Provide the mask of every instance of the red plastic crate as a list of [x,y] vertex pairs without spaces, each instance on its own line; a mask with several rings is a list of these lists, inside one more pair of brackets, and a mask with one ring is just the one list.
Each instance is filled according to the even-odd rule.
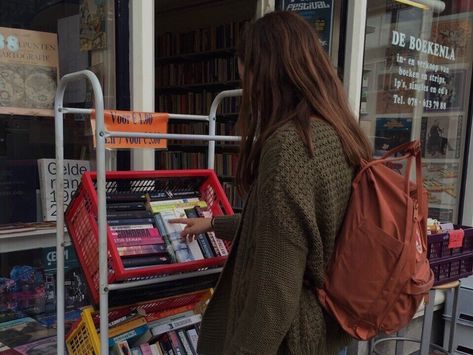
[[473,253],[473,228],[465,226],[455,226],[455,230],[461,228],[464,230],[464,235],[463,246],[459,248],[448,249],[449,240],[449,236],[448,232],[444,232],[430,235],[428,237],[428,245],[427,256],[430,262],[464,254]]
[[435,276],[434,285],[442,284],[457,280],[462,278],[467,277],[473,274],[473,253],[469,253],[458,256],[452,257],[446,259],[435,261],[430,263],[431,268]]
[[[216,175],[213,170],[167,170],[169,171],[106,172],[106,192],[129,191],[144,192],[178,191],[189,187],[190,182],[196,185],[194,187],[201,192],[201,199],[205,201],[215,217],[223,214],[232,215],[233,211]],[[65,219],[69,234],[82,268],[90,291],[92,302],[97,305],[99,301],[99,277],[98,258],[99,254],[98,239],[96,177],[96,172],[87,172],[82,177],[82,181],[65,214]],[[109,283],[147,279],[175,273],[189,272],[211,267],[217,267],[224,264],[226,257],[218,257],[195,261],[163,265],[147,266],[134,269],[125,270],[113,239],[110,229],[107,225]]]

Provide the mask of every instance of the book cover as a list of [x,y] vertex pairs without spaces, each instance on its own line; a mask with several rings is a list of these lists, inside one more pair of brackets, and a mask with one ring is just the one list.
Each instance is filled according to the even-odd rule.
[[150,313],[145,316],[149,324],[150,323],[166,318],[178,315],[186,312],[193,311],[193,309],[194,305],[191,304],[183,306],[164,311],[158,312],[154,312]]
[[[193,239],[195,240],[186,240],[187,244],[187,245],[192,255],[193,260],[200,260],[204,259],[204,256],[202,252],[198,242],[197,239]],[[178,205],[179,207],[175,207],[174,209],[175,215],[179,217],[180,218],[187,218],[187,215],[185,211],[185,208],[180,207],[182,205]]]
[[127,341],[125,340],[126,341],[121,341],[115,344],[111,349],[111,354],[116,355],[129,355],[131,354],[131,350]]
[[57,355],[57,341],[56,336],[47,338],[43,339],[30,343],[16,347],[15,350],[19,353],[25,355],[41,354],[42,355]]
[[[56,163],[55,159],[38,159],[38,166],[43,218],[44,221],[55,221],[57,216],[56,176]],[[90,162],[85,160],[66,160],[64,162],[64,208],[66,209],[71,201],[74,194],[80,183],[82,174],[90,169]]]
[[422,158],[443,159],[459,159],[462,153],[461,144],[462,137],[463,119],[463,115],[450,115],[446,116],[423,117],[421,125],[421,137]]
[[207,206],[206,201],[201,201],[196,198],[192,199],[172,200],[175,202],[163,203],[160,202],[168,202],[166,201],[160,201],[150,202],[150,206],[153,213],[159,213],[163,211],[167,211],[179,208],[180,209],[192,208],[193,207],[198,206],[203,208]]
[[411,141],[412,129],[412,118],[377,118],[376,119],[376,127],[374,143],[374,156],[382,156],[388,151],[404,143]]
[[55,329],[49,329],[34,319],[29,317],[22,318],[2,323],[0,323],[0,342],[9,347],[13,348],[55,335]]
[[181,224],[177,224],[169,223],[169,219],[173,219],[178,217],[174,211],[163,211],[158,214],[162,217],[165,230],[174,251],[176,258],[178,262],[183,262],[192,261],[193,259],[192,255],[187,245],[183,240],[180,235],[183,228]]
[[140,345],[140,348],[142,355],[152,355],[151,349],[150,348],[150,344],[146,343]]
[[150,355],[163,355],[163,352],[159,343],[155,343],[155,344],[150,345]]
[[173,349],[170,337],[169,338],[168,334],[163,334],[159,339],[159,343],[162,351],[164,354],[171,355],[175,355]]
[[110,230],[115,232],[122,231],[137,231],[137,233],[142,233],[141,229],[142,230],[146,230],[153,229],[155,225],[148,223],[144,223],[146,224],[139,224],[119,225],[111,225],[109,226]]

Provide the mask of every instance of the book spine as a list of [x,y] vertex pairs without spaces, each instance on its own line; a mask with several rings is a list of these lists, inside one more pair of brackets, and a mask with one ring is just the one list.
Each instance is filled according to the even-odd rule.
[[[197,241],[202,252],[204,257],[207,258],[211,258],[215,256],[209,243],[205,235],[201,233],[196,236]],[[195,209],[191,208],[185,210],[186,216],[189,218],[197,218],[199,217]]]
[[122,225],[135,225],[140,224],[147,225],[151,224],[152,225],[154,221],[153,218],[138,218],[136,219],[122,219],[108,220],[108,224],[111,226]]
[[162,237],[158,238],[147,238],[135,237],[131,237],[129,238],[114,238],[115,245],[118,247],[129,247],[144,246],[158,244],[163,244],[167,246]]
[[146,210],[146,206],[145,203],[141,202],[132,202],[128,203],[107,203],[107,210],[110,213],[126,212],[135,211]]
[[177,332],[180,340],[185,350],[186,354],[191,355],[196,355],[196,354],[193,350],[193,348],[189,342],[184,331],[182,330],[181,330]]
[[159,342],[161,346],[161,348],[164,354],[174,354],[172,347],[172,345],[169,337],[168,334],[165,334],[160,337]]
[[177,335],[175,331],[170,331],[168,333],[172,346],[173,350],[176,355],[186,355]]
[[193,348],[195,353],[197,353],[198,335],[196,329],[192,328],[186,331],[187,338],[188,338]]
[[164,222],[160,214],[155,214],[154,217],[156,225],[160,234],[163,238],[167,246],[167,249],[170,256],[172,260],[172,262],[176,262],[177,260],[171,241],[170,241],[165,228],[164,226]]
[[154,244],[150,245],[145,245],[117,247],[120,256],[133,256],[137,255],[160,254],[167,254],[167,248],[165,244]]
[[147,218],[151,218],[152,216],[150,212],[145,210],[141,211],[111,211],[107,212],[107,219],[128,219]]
[[159,325],[151,329],[151,333],[155,336],[158,336],[167,332],[171,330],[181,329],[181,328],[193,325],[200,322],[201,320],[201,316],[199,315],[192,315],[194,316],[187,317],[183,319],[179,319],[170,323]]
[[154,228],[153,224],[131,224],[129,225],[113,225],[109,226],[111,231],[113,232],[124,231],[132,231],[136,230],[137,231],[141,230],[152,229]]
[[139,256],[135,257],[124,257],[121,259],[124,267],[126,268],[139,267],[168,264],[171,263],[171,258],[166,255],[161,255],[157,256],[147,256],[143,257]]
[[146,195],[141,192],[137,193],[131,192],[126,192],[122,193],[108,193],[106,196],[106,202],[108,203],[129,202],[142,202],[146,200]]

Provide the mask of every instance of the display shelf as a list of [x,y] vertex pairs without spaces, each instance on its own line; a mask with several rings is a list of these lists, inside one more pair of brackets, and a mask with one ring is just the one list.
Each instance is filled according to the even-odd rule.
[[[56,244],[56,228],[47,228],[38,230],[18,232],[19,233],[12,233],[0,235],[0,253],[28,250],[38,248],[54,247]],[[67,234],[65,229],[65,243],[70,244],[69,236]]]

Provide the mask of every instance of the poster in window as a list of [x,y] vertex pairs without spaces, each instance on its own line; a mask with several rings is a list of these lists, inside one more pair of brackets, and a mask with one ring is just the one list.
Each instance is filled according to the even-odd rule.
[[374,151],[375,156],[382,156],[388,151],[398,146],[411,140],[412,122],[412,118],[383,118],[376,118],[376,126],[374,143],[375,153]]
[[317,32],[322,46],[328,51],[330,51],[332,27],[333,9],[333,0],[318,1],[302,0],[282,0],[280,8],[285,11],[292,11],[297,13],[313,25]]
[[0,114],[39,116],[54,116],[54,100],[58,78],[58,53],[57,34],[42,32],[0,27]]
[[[471,51],[471,47],[472,43],[471,39],[473,32],[471,18],[464,18],[460,19],[454,19],[439,21],[432,26],[431,40],[435,42],[447,47],[455,49],[455,59],[457,63],[461,63],[468,62],[468,55]],[[430,56],[429,61],[438,64],[447,64],[450,62],[442,57]]]
[[106,49],[106,28],[105,5],[105,0],[80,0],[80,50],[83,51],[102,49]]
[[458,186],[460,180],[459,167],[459,163],[447,163],[427,162],[423,162],[422,167],[423,167],[424,185],[429,193],[429,206],[437,205],[441,205],[441,207],[453,207],[456,205]]
[[463,121],[463,115],[453,115],[451,116],[439,116],[423,117],[421,125],[421,133],[422,157],[432,159],[459,159],[461,155],[461,141]]

